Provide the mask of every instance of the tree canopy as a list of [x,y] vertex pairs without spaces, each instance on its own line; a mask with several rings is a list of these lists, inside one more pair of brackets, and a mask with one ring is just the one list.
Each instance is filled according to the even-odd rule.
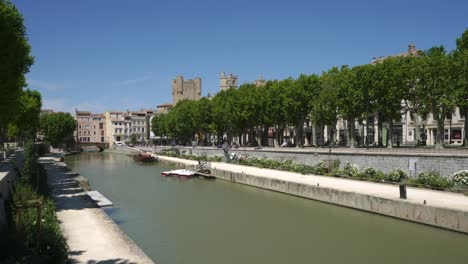
[[74,131],[76,127],[76,123],[73,117],[69,113],[57,112],[59,113],[42,114],[40,118],[40,126],[41,130],[44,134],[46,141],[51,143],[52,146],[56,147],[60,147],[60,145],[71,139]]
[[29,67],[33,64],[33,58],[30,54],[31,49],[28,42],[22,16],[10,1],[0,0],[0,90],[0,126],[4,127],[15,118],[20,106],[19,101],[21,97],[22,88],[26,86],[25,78],[25,74],[29,71]]

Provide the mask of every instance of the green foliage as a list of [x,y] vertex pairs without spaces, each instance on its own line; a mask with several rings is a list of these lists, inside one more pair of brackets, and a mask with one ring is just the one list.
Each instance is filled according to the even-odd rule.
[[459,185],[463,185],[468,186],[468,170],[460,170],[462,171],[455,172],[452,176],[452,180],[455,184]]
[[[32,140],[25,145],[23,169],[18,171],[21,176],[19,181],[15,183],[11,196],[9,215],[11,226],[7,235],[1,243],[0,262],[4,260],[8,263],[64,263],[68,257],[68,246],[64,237],[61,231],[60,225],[55,213],[55,207],[53,201],[46,196],[49,194],[47,187],[47,175],[45,170],[37,160],[38,157],[36,148]],[[41,211],[41,219],[37,219],[37,209],[32,208],[23,209],[17,212],[17,206],[26,204],[32,200],[42,200]],[[41,227],[39,232],[38,226],[39,222]],[[19,219],[15,216],[19,214]]]
[[163,156],[175,157],[183,159],[193,160],[202,161],[212,161],[219,162],[223,159],[222,158],[221,156],[207,156],[206,154],[202,155],[195,155],[191,153],[180,152],[178,149],[163,149],[157,154]]
[[6,125],[15,119],[20,109],[20,100],[22,88],[26,86],[25,75],[28,71],[34,60],[30,54],[31,48],[28,43],[26,32],[23,22],[23,18],[14,5],[10,1],[0,0],[0,56],[1,60],[0,65],[0,124],[1,128],[6,129]]
[[49,142],[56,147],[63,143],[67,140],[72,140],[72,136],[74,131],[76,127],[76,123],[73,117],[68,113],[58,112],[60,113],[45,114],[41,115],[40,120],[40,125],[41,129],[45,136],[45,140]]
[[408,177],[407,173],[400,169],[394,169],[396,170],[392,170],[387,176],[386,179],[387,181],[396,182],[400,182],[403,180],[408,178]]
[[435,172],[423,172],[418,174],[416,178],[412,180],[412,183],[420,184],[429,186],[438,189],[445,189],[453,187],[453,183],[448,179],[441,176],[437,173]]
[[354,177],[358,177],[359,175],[359,170],[357,166],[358,165],[353,164],[349,162],[347,162],[343,169],[343,171],[347,176]]

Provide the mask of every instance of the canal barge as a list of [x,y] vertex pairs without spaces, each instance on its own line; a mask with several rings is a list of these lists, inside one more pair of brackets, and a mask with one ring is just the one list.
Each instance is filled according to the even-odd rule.
[[157,161],[155,160],[157,159],[150,154],[144,153],[139,153],[135,155],[134,154],[133,158],[135,161],[140,162],[152,162]]

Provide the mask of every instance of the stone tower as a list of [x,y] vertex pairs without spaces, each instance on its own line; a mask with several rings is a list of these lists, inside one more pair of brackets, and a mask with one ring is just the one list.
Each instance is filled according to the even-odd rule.
[[227,75],[223,72],[222,71],[220,78],[220,89],[221,91],[226,90],[232,87],[237,88],[238,84],[238,76],[236,76],[231,74]]
[[178,76],[172,80],[172,90],[173,104],[176,105],[179,101],[184,99],[195,100],[199,100],[201,97],[201,78],[197,78],[188,80],[184,80],[183,76]]

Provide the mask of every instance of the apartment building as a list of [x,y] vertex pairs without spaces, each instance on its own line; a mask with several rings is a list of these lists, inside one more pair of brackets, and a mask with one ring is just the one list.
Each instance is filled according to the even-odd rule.
[[105,113],[106,121],[106,128],[109,133],[109,144],[112,145],[116,142],[123,142],[129,144],[132,140],[133,134],[136,138],[136,141],[141,144],[146,143],[150,136],[150,118],[155,111],[146,109],[148,110],[134,111],[123,112],[117,111],[111,111]]
[[77,123],[77,126],[75,134],[76,140],[78,142],[101,143],[107,142],[107,137],[105,123],[106,125],[106,120],[104,114],[93,114],[87,111],[81,111],[75,110],[75,119]]

